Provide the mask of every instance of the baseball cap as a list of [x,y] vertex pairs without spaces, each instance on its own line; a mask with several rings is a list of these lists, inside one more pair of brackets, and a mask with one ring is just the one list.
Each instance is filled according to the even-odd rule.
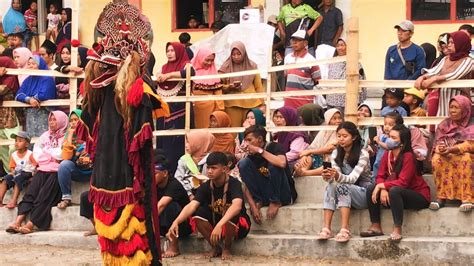
[[18,137],[28,140],[26,141],[30,141],[31,139],[28,133],[24,131],[19,131],[19,132],[15,134],[16,133],[11,134],[10,137],[14,139],[14,138]]
[[425,92],[421,90],[419,90],[413,87],[414,88],[405,89],[404,92],[406,94],[412,95],[416,96],[422,100],[424,100],[425,96]]
[[404,96],[404,91],[402,89],[394,88],[389,88],[385,89],[385,95],[389,94],[401,100],[403,100]]
[[303,40],[307,40],[308,38],[308,36],[305,30],[298,30],[292,34],[291,37],[292,38]]
[[277,21],[277,17],[276,15],[272,15],[268,17],[267,22],[267,23],[271,23],[275,24],[279,23]]
[[405,31],[409,31],[414,32],[414,25],[411,21],[407,20],[405,20],[399,23],[399,24],[394,26],[394,28],[398,29],[399,28]]

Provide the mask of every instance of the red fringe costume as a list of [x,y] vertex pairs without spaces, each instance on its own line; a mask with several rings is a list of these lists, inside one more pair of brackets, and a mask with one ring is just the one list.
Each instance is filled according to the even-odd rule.
[[147,18],[142,15],[138,9],[126,3],[110,3],[104,9],[97,22],[97,31],[103,35],[102,41],[95,44],[88,54],[89,64],[86,68],[86,83],[84,89],[85,96],[84,109],[76,132],[77,136],[86,141],[88,150],[94,163],[89,196],[89,200],[94,204],[94,218],[104,265],[161,265],[160,240],[157,210],[156,189],[152,158],[153,119],[169,115],[169,108],[142,78],[150,50],[149,41],[151,26]]

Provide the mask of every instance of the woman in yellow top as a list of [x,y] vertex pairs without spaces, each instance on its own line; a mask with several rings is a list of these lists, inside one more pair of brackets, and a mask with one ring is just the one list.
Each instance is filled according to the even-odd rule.
[[[230,73],[257,69],[257,64],[249,58],[244,44],[239,41],[234,41],[231,46],[231,55],[223,64],[218,73]],[[223,79],[224,86],[223,89],[224,94],[249,93],[264,92],[260,74],[255,75],[249,75],[231,78]],[[231,127],[240,127],[246,118],[246,115],[249,110],[262,104],[263,103],[262,99],[244,99],[240,100],[225,100],[225,112],[231,117]]]

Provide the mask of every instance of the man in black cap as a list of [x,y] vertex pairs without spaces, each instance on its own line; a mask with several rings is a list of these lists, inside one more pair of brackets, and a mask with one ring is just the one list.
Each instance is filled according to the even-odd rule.
[[58,67],[55,63],[55,55],[57,47],[54,43],[49,40],[45,40],[41,46],[39,50],[39,54],[46,62],[49,68],[49,69],[53,70],[57,68]]

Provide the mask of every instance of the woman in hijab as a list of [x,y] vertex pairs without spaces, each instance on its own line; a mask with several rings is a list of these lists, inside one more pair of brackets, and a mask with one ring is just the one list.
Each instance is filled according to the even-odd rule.
[[[295,176],[310,176],[321,175],[323,171],[323,162],[329,162],[331,154],[337,145],[337,138],[335,130],[327,130],[319,132],[311,144],[304,151],[300,152],[299,157],[301,158],[295,166]],[[344,121],[340,110],[333,108],[328,110],[324,113],[325,125],[339,126]]]
[[[195,76],[212,75],[218,75],[214,61],[215,59],[215,52],[206,47],[201,47],[191,61],[192,66],[191,75]],[[195,128],[209,128],[209,118],[213,111],[224,110],[224,102],[221,100],[209,100],[205,101],[195,101],[193,107]],[[192,86],[192,91],[193,95],[222,95],[222,87],[221,80],[217,78],[212,78],[210,79],[201,79],[193,81]],[[165,74],[157,75],[158,82],[164,82],[171,78],[186,78],[186,70],[181,70]]]
[[[33,150],[33,155],[38,164],[37,171],[28,187],[24,196],[18,207],[18,215],[14,223],[8,226],[7,232],[14,233],[28,234],[33,232],[38,229],[41,230],[48,230],[52,221],[51,208],[57,204],[61,199],[61,191],[58,181],[57,172],[59,168],[59,163],[61,159],[61,148],[68,123],[68,116],[64,113],[60,111],[54,111],[49,114],[47,119],[49,127],[40,137]],[[23,227],[22,224],[28,214],[29,220]]]
[[[324,115],[323,117],[324,112],[323,108],[317,104],[315,104],[309,103],[311,104],[306,104],[298,108],[298,113],[299,115],[302,119],[303,124],[306,126],[314,126],[321,125],[324,121]],[[318,132],[319,131],[309,131],[308,133],[307,131],[308,138],[308,142],[311,143],[314,139]]]
[[7,12],[3,18],[3,32],[8,35],[8,34],[17,33],[23,33],[26,29],[26,23],[23,15],[21,12],[21,1],[19,0],[12,0],[10,9]]
[[[27,48],[25,47],[21,47],[13,50],[13,58],[17,68],[21,69],[25,69],[28,67],[28,63],[29,59],[33,56],[32,52]],[[20,85],[21,86],[24,81],[30,75],[18,75],[19,86]]]
[[[448,56],[444,57],[436,66],[430,69],[423,69],[425,73],[416,80],[415,85],[416,89],[430,89],[433,84],[445,81],[464,79],[470,79],[474,61],[469,55],[471,48],[471,40],[464,32],[456,31],[457,32],[450,33],[448,39]],[[470,92],[471,88],[441,88],[439,91],[439,105],[437,109],[437,116],[448,116],[449,103],[450,99],[457,95],[464,95],[470,98]]]
[[435,137],[434,149],[434,154],[432,158],[433,174],[437,188],[437,201],[430,204],[430,209],[436,210],[443,207],[445,200],[460,200],[462,203],[459,210],[465,212],[473,210],[474,197],[473,176],[474,178],[472,154],[474,153],[474,119],[471,113],[471,100],[462,95],[458,95],[449,100],[449,117],[441,122],[438,126]]
[[[346,80],[346,61],[342,62],[334,63],[328,65],[328,79],[334,79],[338,80],[341,79]],[[336,108],[344,112],[345,104],[345,94],[329,94],[326,96],[326,100],[328,108]],[[345,56],[347,53],[347,45],[344,39],[340,38],[337,42],[336,47],[335,57],[340,56]],[[359,95],[358,103],[361,103],[366,100],[367,96],[367,92],[365,88],[361,88]],[[365,80],[365,75],[364,70],[361,64],[359,63],[359,80]]]
[[[219,73],[231,73],[257,69],[257,64],[249,58],[244,44],[239,41],[234,41],[231,46],[231,54],[228,59],[224,62],[219,71]],[[251,75],[229,78],[224,79],[224,88],[223,86],[224,93],[234,94],[239,93],[248,93],[263,92],[265,91],[259,74]],[[231,127],[240,127],[246,118],[246,115],[249,109],[257,107],[263,103],[262,99],[245,99],[240,100],[225,100],[225,112],[231,117]]]
[[182,184],[191,200],[194,198],[192,190],[196,188],[193,182],[193,176],[198,176],[204,171],[203,167],[205,163],[206,158],[214,144],[215,138],[211,133],[203,131],[199,131],[186,134],[185,151],[185,155],[182,156],[178,162],[178,166],[175,173],[175,178]]
[[[308,145],[305,134],[302,132],[278,132],[273,135],[274,141],[278,142],[283,148],[286,153],[287,160],[290,167],[295,164],[299,157],[300,152],[302,152]],[[298,117],[297,110],[291,107],[281,107],[274,112],[273,117],[273,121],[276,126],[298,126]]]
[[[15,64],[11,58],[4,56],[0,56],[0,102],[11,100],[14,100],[17,91],[19,87],[18,81],[16,75],[7,75],[5,68],[16,68]],[[14,108],[8,107],[0,107],[0,139],[6,140],[11,139],[11,135],[17,133],[20,129],[18,118]],[[9,146],[3,144],[0,148],[0,159],[6,174],[10,171],[8,164],[10,153]],[[2,171],[0,168],[0,172]]]
[[[47,108],[39,106],[41,102],[47,100],[56,98],[56,88],[54,78],[45,76],[29,76],[23,83],[16,95],[15,100],[29,104],[33,107],[29,108],[26,108],[25,115],[26,113],[26,130],[31,137],[38,136],[48,129],[48,120],[49,112]],[[28,69],[34,69],[47,70],[49,69],[44,59],[37,55],[33,55],[28,62]]]
[[61,12],[61,25],[58,31],[58,35],[56,39],[55,43],[57,46],[58,51],[62,51],[63,46],[70,42],[72,38],[71,37],[71,27],[72,13],[72,9],[70,8],[63,8]]
[[[83,72],[88,61],[87,58],[87,47],[78,47],[77,66],[75,67],[71,66],[72,59],[71,56],[71,43],[66,43],[60,52],[60,61],[58,66],[55,70],[64,74],[68,74],[72,72],[76,74],[79,74]],[[55,81],[56,85],[58,99],[70,99],[69,88],[69,78],[61,77],[56,77]],[[78,78],[78,88],[83,80]]]
[[[168,59],[168,62],[162,66],[161,75],[165,75],[169,73],[178,72],[185,69],[186,64],[190,62],[184,46],[183,44],[176,42],[171,42],[166,44],[166,55]],[[185,136],[162,136],[157,138],[157,149],[163,149],[165,152],[170,163],[170,169],[175,170],[179,159],[184,154],[184,148]],[[169,103],[170,112],[170,116],[166,118],[161,118],[157,120],[157,130],[180,129],[184,129],[185,125],[185,105],[184,101],[179,103]],[[166,81],[157,83],[157,92],[162,98],[177,96],[183,96],[186,94],[185,87],[185,81]],[[194,128],[193,114],[191,116],[191,128]]]
[[[213,133],[215,139],[214,144],[211,149],[211,152],[220,152],[233,154],[235,151],[235,134],[229,133]],[[210,119],[210,128],[226,128],[231,126],[231,120],[228,114],[223,111],[216,111],[211,114]]]

